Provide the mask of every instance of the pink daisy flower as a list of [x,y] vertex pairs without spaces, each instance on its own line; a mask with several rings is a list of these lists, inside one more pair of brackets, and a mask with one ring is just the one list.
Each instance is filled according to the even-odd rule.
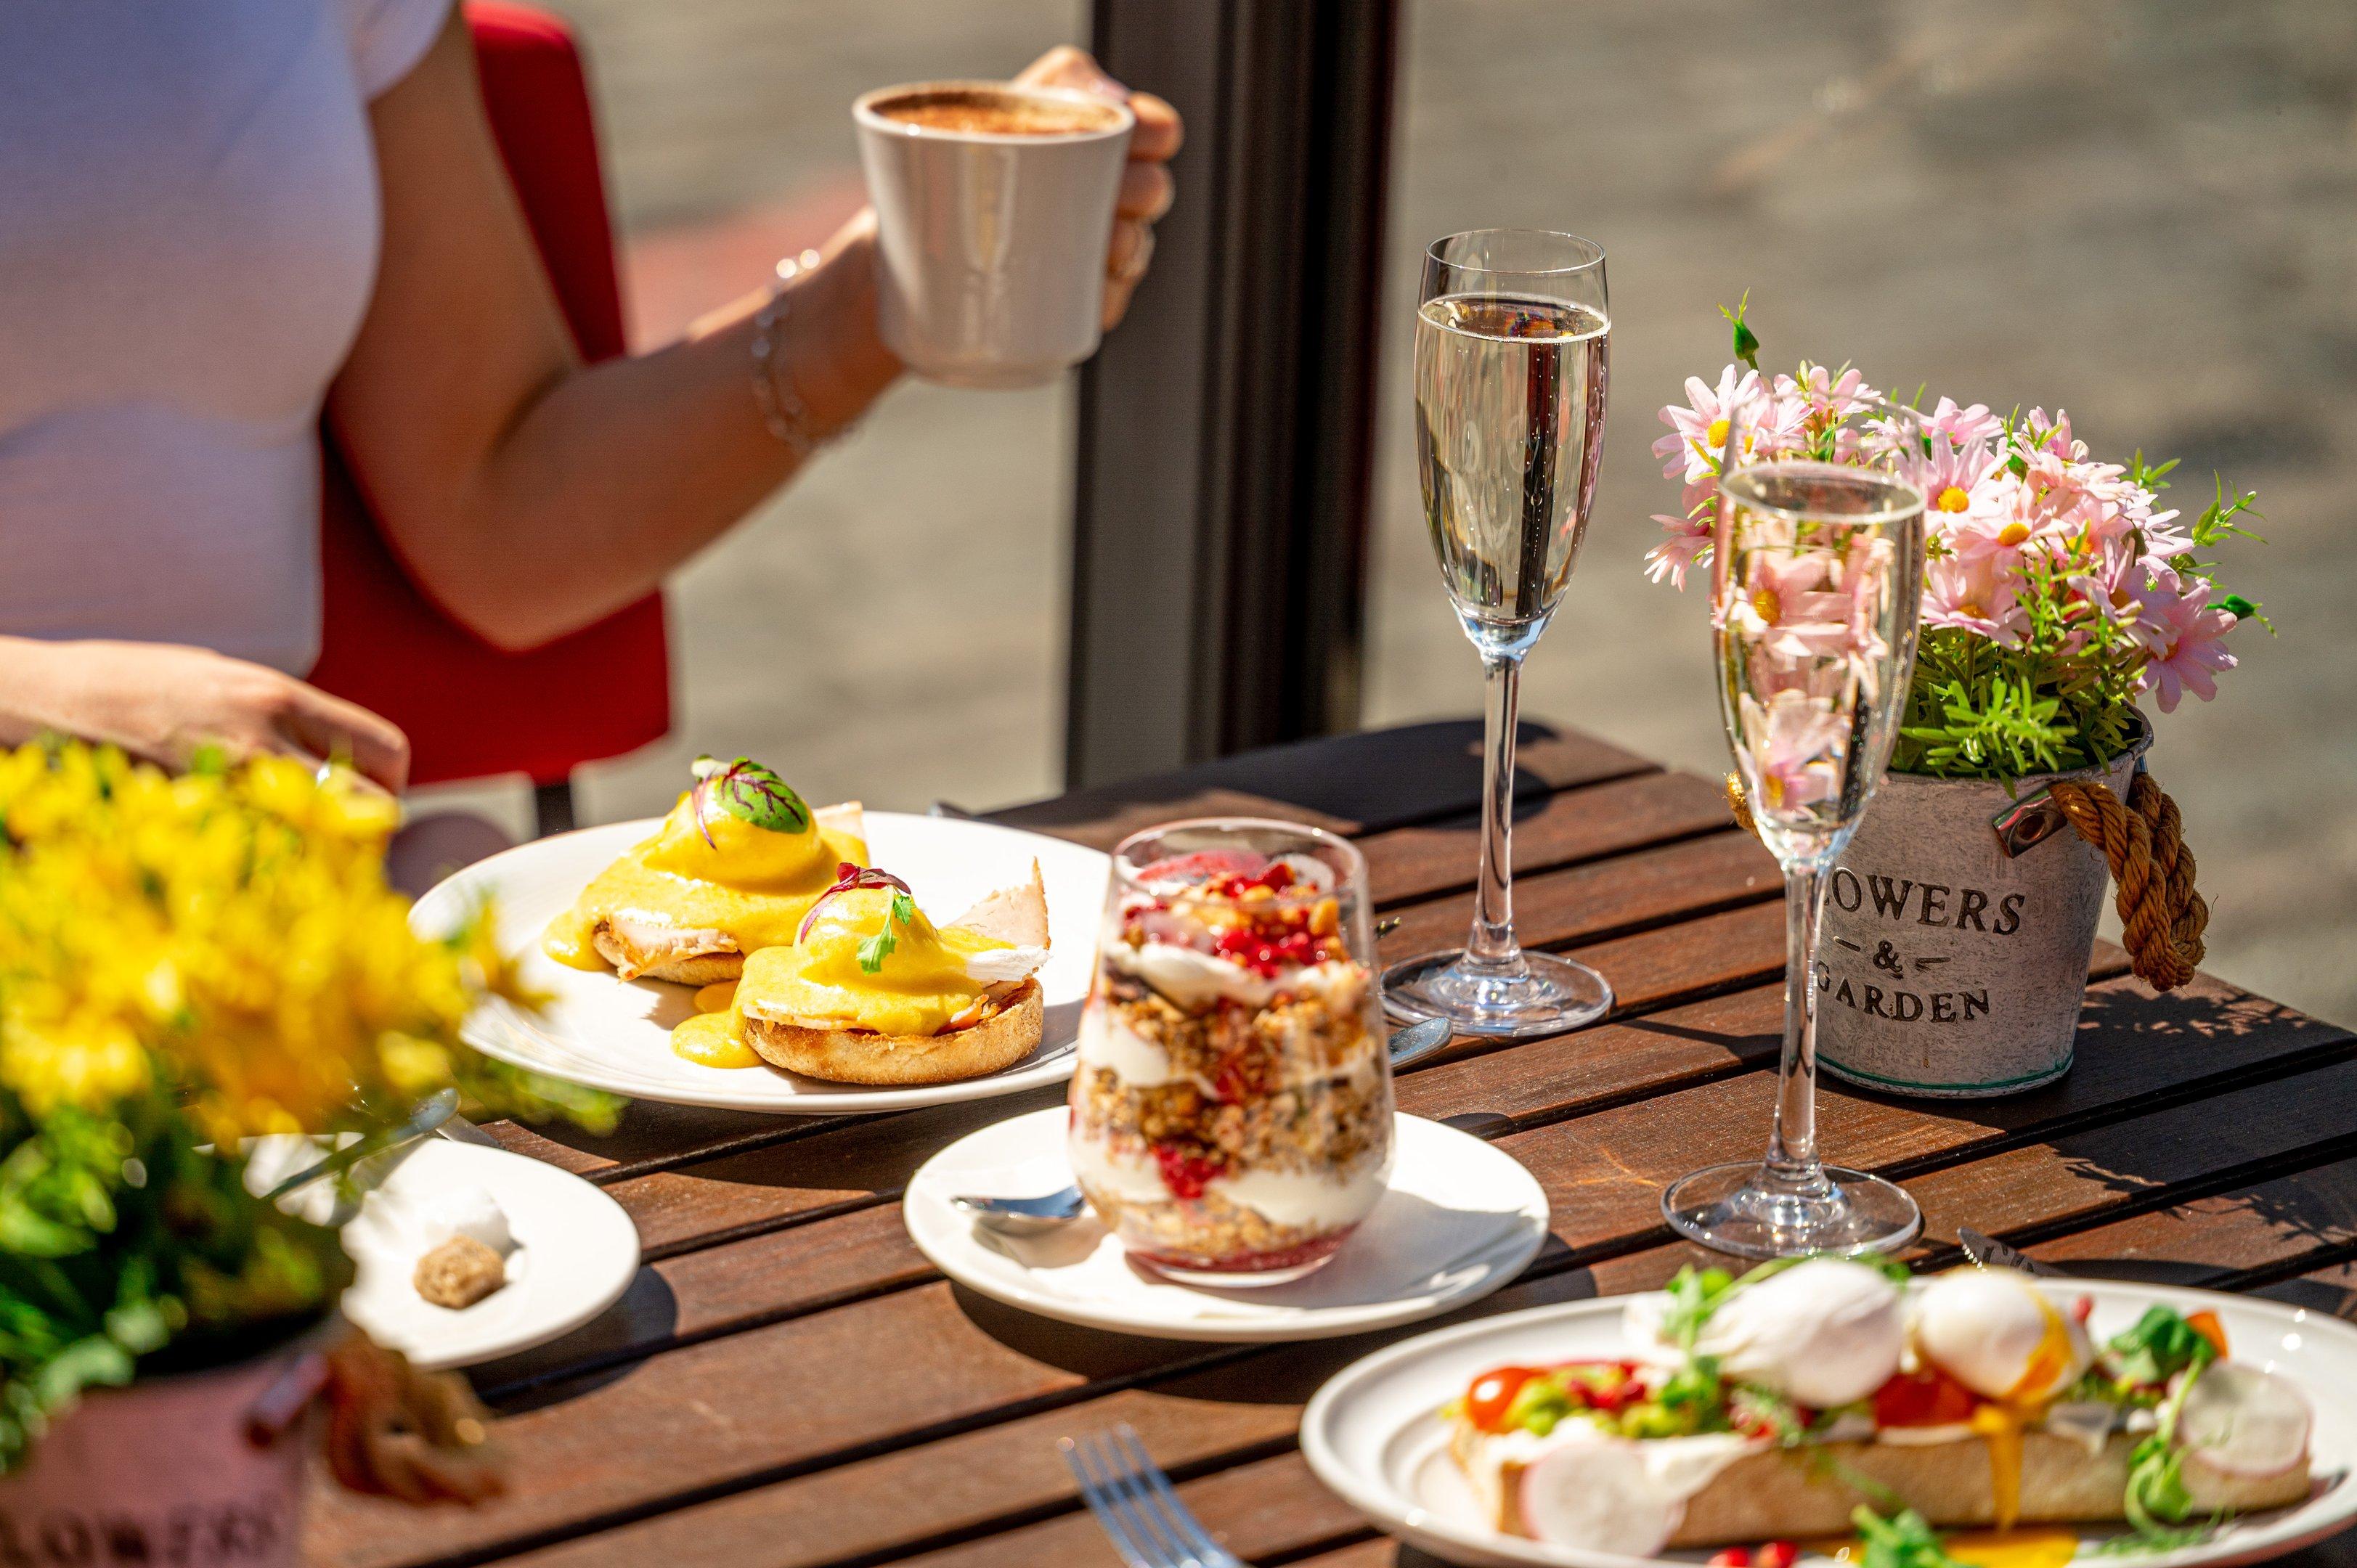
[[2235,614],[2206,603],[2200,592],[2148,600],[2146,610],[2158,622],[2162,642],[2142,672],[2141,686],[2153,692],[2161,712],[2172,712],[2187,690],[2206,702],[2216,696],[2215,673],[2233,668],[2238,660],[2223,648],[2222,639],[2238,622]]
[[1697,377],[1689,377],[1685,383],[1691,407],[1664,406],[1660,416],[1674,431],[1653,443],[1653,453],[1666,459],[1663,477],[1684,479],[1687,484],[1717,473],[1734,414],[1762,396],[1759,373],[1732,363],[1726,367],[1715,389]]
[[1926,527],[1931,538],[1941,539],[1963,519],[1989,510],[1999,477],[2009,477],[1985,443],[1977,438],[1957,446],[1935,439],[1925,467]]
[[1829,550],[1807,550],[1786,554],[1765,550],[1749,558],[1739,596],[1727,607],[1727,619],[1747,641],[1797,671],[1808,663],[1846,652],[1851,646],[1852,596],[1833,581],[1834,556]]
[[1984,554],[1970,562],[1955,554],[1927,563],[1921,616],[1925,627],[1968,630],[2007,647],[2016,646],[2027,625],[2018,600],[2016,575],[1999,568],[1994,557]]
[[1958,447],[1977,444],[1986,446],[1996,441],[2003,432],[2003,421],[1981,403],[1960,409],[1950,397],[1942,396],[1932,413],[1922,419],[1927,435]]
[[1839,789],[1838,758],[1847,728],[1834,716],[1832,701],[1793,690],[1776,692],[1764,704],[1747,693],[1738,704],[1744,752],[1751,764],[1755,807],[1771,819],[1805,811],[1808,806],[1835,798]]
[[1803,361],[1800,379],[1779,374],[1773,387],[1778,397],[1798,400],[1807,414],[1821,419],[1842,420],[1855,412],[1860,396],[1877,396],[1875,390],[1865,385],[1860,371],[1846,368],[1837,378],[1825,367]]

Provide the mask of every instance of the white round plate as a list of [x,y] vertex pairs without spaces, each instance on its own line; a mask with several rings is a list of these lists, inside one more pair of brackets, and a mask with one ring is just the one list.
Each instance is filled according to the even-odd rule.
[[[1708,1552],[1680,1552],[1652,1559],[1546,1545],[1501,1534],[1488,1524],[1447,1453],[1448,1428],[1437,1412],[1481,1372],[1500,1365],[1542,1363],[1623,1354],[1622,1314],[1630,1296],[1563,1304],[1498,1316],[1426,1334],[1375,1352],[1337,1373],[1308,1402],[1300,1428],[1301,1453],[1320,1480],[1380,1528],[1449,1561],[1489,1568],[1642,1568],[1653,1563],[1700,1563]],[[2100,1341],[2127,1329],[2151,1304],[2218,1313],[2234,1357],[2285,1374],[2304,1387],[2316,1415],[2311,1451],[2316,1488],[2303,1506],[2244,1515],[2200,1545],[2126,1558],[2143,1568],[2178,1568],[2260,1561],[2310,1544],[2346,1527],[2357,1514],[2357,1487],[2349,1482],[2357,1456],[2357,1328],[2328,1315],[2250,1297],[2148,1284],[2072,1279],[2050,1283],[2055,1293],[2093,1298],[2092,1331]],[[2078,1561],[2086,1563],[2115,1528],[2086,1525]],[[1831,1559],[1811,1556],[1803,1560],[1830,1568]]]
[[938,1153],[914,1175],[903,1197],[903,1217],[916,1246],[949,1277],[993,1299],[1060,1321],[1152,1337],[1233,1342],[1288,1341],[1340,1336],[1419,1321],[1495,1290],[1517,1275],[1546,1239],[1550,1209],[1540,1185],[1511,1156],[1478,1138],[1424,1118],[1397,1115],[1394,1155],[1387,1193],[1327,1265],[1295,1283],[1228,1290],[1183,1285],[1149,1277],[1129,1265],[1120,1242],[1090,1214],[1049,1235],[1014,1240],[982,1229],[948,1201],[954,1195],[1038,1196],[1070,1186],[1065,1107],[1051,1107],[978,1130]]
[[946,920],[993,890],[1023,881],[1033,858],[1040,865],[1049,909],[1052,950],[1039,976],[1048,1014],[1041,1047],[1028,1058],[995,1075],[947,1084],[888,1089],[828,1083],[768,1068],[715,1069],[680,1059],[669,1048],[669,1030],[694,1012],[692,989],[652,980],[624,982],[609,972],[583,972],[551,961],[538,949],[542,932],[595,875],[660,827],[659,818],[623,822],[540,839],[480,862],[444,880],[416,903],[412,922],[423,932],[447,931],[485,896],[495,901],[501,946],[520,959],[524,981],[554,1000],[536,1015],[496,1001],[477,1011],[464,1036],[484,1052],[511,1063],[636,1099],[777,1113],[876,1112],[1008,1094],[1070,1078],[1080,1008],[1089,987],[1110,865],[1105,854],[1058,840],[984,822],[869,811],[865,826],[872,859],[907,880],[922,908]]
[[[357,1282],[342,1299],[343,1313],[381,1345],[401,1351],[421,1369],[469,1366],[544,1344],[595,1318],[624,1293],[640,1265],[640,1240],[630,1219],[613,1198],[579,1176],[521,1155],[430,1137],[408,1147],[341,1233],[357,1266]],[[471,1187],[488,1189],[508,1218],[518,1248],[508,1259],[508,1283],[469,1307],[455,1310],[426,1303],[411,1283],[420,1245],[399,1220],[445,1191]]]

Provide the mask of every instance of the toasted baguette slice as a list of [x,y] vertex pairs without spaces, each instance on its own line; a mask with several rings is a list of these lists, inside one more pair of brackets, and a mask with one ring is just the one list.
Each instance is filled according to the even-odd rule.
[[[697,987],[742,978],[743,955],[735,940],[718,929],[691,929],[608,918],[598,921],[590,934],[593,946],[623,980],[649,978]],[[863,803],[856,800],[811,810],[815,825],[865,841]]]
[[869,1085],[912,1085],[952,1082],[1001,1070],[1028,1056],[1039,1046],[1044,1027],[1044,1004],[1037,980],[1026,980],[1010,993],[996,1013],[971,1027],[931,1036],[894,1036],[863,1030],[819,1028],[745,1015],[741,1023],[743,1039],[771,1066],[823,1080]]
[[[1925,1445],[1847,1442],[1749,1453],[1732,1460],[1686,1502],[1683,1519],[1666,1545],[1673,1549],[1847,1534],[1855,1507],[1873,1500],[1835,1478],[1835,1466],[1816,1462],[1819,1455],[1883,1485],[1940,1529],[1987,1527],[1996,1522],[1989,1444],[1975,1435]],[[2138,1438],[2114,1433],[2096,1453],[2072,1439],[2033,1429],[2022,1434],[2019,1523],[2102,1522],[2121,1520],[2129,1455]],[[2281,1507],[2302,1501],[2309,1495],[2309,1466],[2305,1460],[2289,1471],[2267,1477],[2234,1477],[2194,1462],[2183,1467],[2196,1514]],[[1484,1435],[1460,1421],[1452,1434],[1452,1451],[1499,1530],[1528,1539],[1520,1507],[1522,1465],[1491,1460]]]

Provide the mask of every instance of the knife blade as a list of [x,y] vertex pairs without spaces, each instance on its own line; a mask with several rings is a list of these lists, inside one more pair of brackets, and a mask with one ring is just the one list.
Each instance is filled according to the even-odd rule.
[[1957,1231],[1958,1241],[1966,1257],[1977,1266],[2012,1268],[2039,1277],[2067,1278],[2063,1271],[2037,1260],[2020,1250],[1970,1227],[1959,1226]]

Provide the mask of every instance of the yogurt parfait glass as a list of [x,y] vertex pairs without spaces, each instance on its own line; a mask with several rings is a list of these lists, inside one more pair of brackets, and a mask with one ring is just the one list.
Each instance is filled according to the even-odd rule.
[[1140,832],[1117,846],[1093,983],[1082,1019],[1071,1094],[1070,1155],[1077,1182],[1097,1213],[1145,1269],[1187,1283],[1240,1287],[1299,1280],[1329,1260],[1382,1197],[1392,1153],[1394,1105],[1362,857],[1350,843],[1307,826],[1249,818],[1181,822]]

